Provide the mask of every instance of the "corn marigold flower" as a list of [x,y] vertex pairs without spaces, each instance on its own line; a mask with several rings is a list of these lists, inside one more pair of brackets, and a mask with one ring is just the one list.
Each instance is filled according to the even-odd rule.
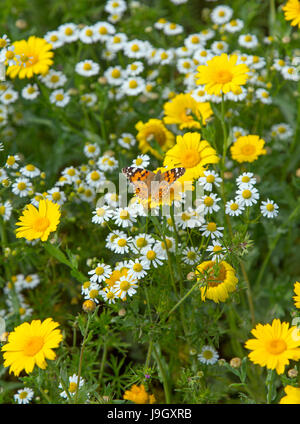
[[179,167],[185,168],[186,172],[180,179],[180,181],[192,181],[204,175],[205,168],[208,164],[219,163],[219,158],[216,152],[206,140],[201,140],[201,137],[199,133],[188,132],[181,136],[182,135],[177,136],[175,146],[168,150],[165,156],[164,165],[170,168]]
[[47,318],[42,322],[39,320],[34,320],[30,323],[26,322],[18,326],[9,334],[8,341],[2,348],[4,360],[4,367],[10,367],[9,373],[13,372],[15,376],[18,376],[24,368],[26,373],[31,373],[36,365],[41,369],[45,369],[47,365],[46,359],[54,360],[56,356],[53,349],[58,347],[63,337],[60,330],[56,328],[60,325],[52,320],[52,318]]
[[198,281],[203,281],[204,284],[200,287],[201,295],[202,300],[210,299],[217,303],[221,302],[225,302],[229,296],[231,292],[235,291],[238,280],[235,274],[235,270],[231,265],[224,261],[219,262],[213,261],[205,261],[196,267],[196,273]]
[[279,403],[280,404],[300,404],[300,388],[297,388],[290,385],[287,385],[284,389],[286,395],[283,397],[281,399]]
[[298,0],[288,0],[287,2],[282,8],[284,15],[285,20],[290,21],[292,26],[298,26],[300,29],[300,1]]
[[206,65],[202,65],[197,68],[199,73],[196,76],[198,85],[203,84],[205,85],[205,89],[209,95],[210,94],[218,95],[222,93],[226,94],[230,91],[235,91],[240,86],[245,84],[248,78],[249,69],[244,63],[237,64],[238,56],[234,54],[229,56],[224,53],[219,56],[215,56],[210,60],[206,62]]
[[289,327],[289,323],[285,322],[281,323],[280,319],[274,319],[272,325],[268,324],[265,325],[259,324],[251,331],[255,338],[253,339],[249,339],[245,344],[245,348],[251,350],[248,356],[253,363],[261,366],[262,367],[266,366],[269,369],[275,369],[278,374],[283,374],[284,372],[285,366],[289,364],[289,360],[300,360],[300,342],[299,331],[296,326]]
[[154,155],[158,159],[162,159],[162,156],[153,143],[158,143],[160,149],[165,152],[171,148],[174,144],[175,137],[170,131],[166,129],[161,120],[157,119],[151,119],[145,123],[139,121],[135,126],[138,132],[136,137],[139,142],[139,148],[143,154],[148,153],[148,152]]
[[20,227],[16,231],[16,237],[19,238],[25,237],[27,240],[40,239],[45,242],[48,238],[50,233],[56,230],[57,226],[59,223],[61,213],[60,212],[58,204],[54,203],[47,199],[44,199],[39,201],[39,210],[34,206],[30,204],[26,205],[26,209],[24,210],[22,215],[16,225]]
[[258,159],[259,155],[264,155],[268,152],[264,149],[265,140],[261,139],[256,135],[248,135],[246,136],[242,136],[237,139],[235,143],[231,146],[230,150],[231,152],[232,158],[240,163],[247,162],[252,162]]
[[15,65],[8,66],[7,73],[11,78],[19,77],[20,79],[33,77],[34,75],[45,74],[53,62],[52,58],[54,54],[52,51],[52,45],[42,38],[39,38],[31,35],[28,40],[21,40],[13,43],[15,56],[17,57]]
[[134,384],[130,389],[131,390],[126,390],[123,396],[123,399],[131,401],[134,403],[139,404],[151,404],[155,403],[155,398],[153,394],[149,395],[146,391],[145,387],[143,384],[139,386],[138,386]]
[[293,297],[295,304],[296,308],[300,309],[300,282],[296,281],[294,287],[295,296]]
[[201,122],[204,126],[208,119],[212,116],[213,112],[209,103],[207,102],[198,102],[188,93],[184,94],[179,94],[175,96],[172,100],[164,104],[164,113],[165,115],[163,119],[166,124],[175,124],[179,126],[179,129],[190,128],[201,128]]

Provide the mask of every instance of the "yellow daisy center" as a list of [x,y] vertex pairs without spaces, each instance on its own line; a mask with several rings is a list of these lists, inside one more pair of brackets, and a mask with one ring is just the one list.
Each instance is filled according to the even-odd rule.
[[120,284],[120,289],[123,291],[128,291],[131,285],[130,284],[128,281],[122,281]]
[[133,265],[133,269],[135,272],[139,272],[142,271],[143,268],[141,264],[139,263],[137,263]]
[[192,168],[196,166],[200,161],[200,153],[195,150],[187,150],[183,152],[182,157],[182,166],[185,168]]
[[34,231],[39,232],[44,232],[48,227],[50,223],[49,219],[46,217],[40,217],[36,219],[33,225],[33,227]]
[[228,70],[220,69],[222,70],[217,71],[216,74],[216,82],[220,84],[224,84],[231,81],[233,76],[231,72]]
[[269,203],[269,204],[266,205],[266,209],[271,212],[274,211],[274,205]]
[[243,198],[248,199],[251,197],[251,191],[247,189],[243,191],[242,194]]
[[104,268],[102,267],[97,267],[95,271],[96,275],[102,275],[104,272]]
[[250,144],[249,144],[242,146],[241,149],[243,155],[248,156],[252,155],[254,154],[256,150],[254,145]]
[[75,382],[71,382],[69,386],[68,390],[70,393],[74,393],[75,392],[77,388],[77,384]]
[[146,255],[147,257],[147,259],[152,260],[154,260],[156,257],[156,252],[152,250],[149,250]]
[[216,231],[217,227],[216,224],[217,223],[212,222],[208,223],[206,228],[207,228],[208,231],[212,232]]
[[266,347],[268,352],[274,355],[278,355],[285,351],[287,347],[287,346],[284,340],[280,339],[273,339],[275,340],[271,340],[266,343]]
[[210,205],[211,207],[214,203],[213,197],[212,199],[210,196],[207,196],[204,200],[204,204],[209,207]]

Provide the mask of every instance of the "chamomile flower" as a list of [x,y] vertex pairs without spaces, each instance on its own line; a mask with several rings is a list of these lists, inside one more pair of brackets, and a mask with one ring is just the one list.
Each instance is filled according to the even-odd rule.
[[127,42],[124,47],[124,53],[127,57],[131,58],[138,59],[145,57],[147,46],[147,44],[143,41],[136,39]]
[[201,227],[200,230],[201,231],[203,232],[203,236],[207,237],[211,237],[211,239],[220,238],[222,238],[222,232],[224,229],[224,227],[218,227],[216,223],[212,221],[210,222],[208,222]]
[[217,212],[220,208],[220,206],[216,203],[221,200],[216,194],[212,193],[209,193],[211,194],[201,197],[200,201],[203,203],[204,207],[204,214],[210,214],[214,212]]
[[107,39],[106,44],[107,50],[114,52],[117,52],[123,49],[126,44],[127,40],[128,39],[126,34],[124,33],[117,33]]
[[263,89],[264,88],[260,88],[256,90],[255,95],[256,99],[260,100],[263,104],[271,104],[272,102],[272,98],[267,90]]
[[267,199],[267,201],[262,201],[261,203],[260,210],[263,216],[269,218],[273,218],[277,216],[278,214],[278,210],[279,208],[277,204],[272,200]]
[[108,304],[115,303],[117,297],[116,290],[114,287],[106,287],[99,291],[99,295],[102,296],[103,300],[106,302],[108,302]]
[[233,9],[228,6],[224,5],[221,5],[214,8],[210,16],[211,19],[214,24],[221,25],[227,23],[231,18],[233,13]]
[[53,188],[47,191],[47,195],[46,198],[50,200],[54,203],[56,203],[60,205],[64,204],[66,201],[66,196],[64,192],[57,187],[53,187]]
[[10,219],[12,211],[12,205],[10,201],[8,200],[4,202],[5,203],[0,202],[0,214],[1,218],[5,221],[7,221]]
[[135,61],[127,65],[126,70],[127,75],[129,76],[133,76],[138,75],[142,73],[144,69],[144,66],[142,62],[140,61]]
[[224,250],[224,248],[220,242],[216,240],[212,240],[212,245],[208,246],[206,250],[207,252],[211,252],[208,254],[211,256],[211,260],[216,261],[222,261],[225,255]]
[[118,86],[122,84],[124,80],[127,76],[127,72],[118,65],[114,66],[111,66],[106,69],[104,73],[104,76],[107,80],[108,84],[114,86]]
[[25,387],[23,389],[19,389],[17,393],[15,394],[14,395],[14,400],[19,404],[28,404],[32,399],[34,395],[34,391],[32,389]]
[[98,207],[92,212],[93,216],[92,218],[92,222],[96,224],[102,224],[107,221],[108,221],[112,218],[113,214],[113,210],[109,207],[111,206],[104,205],[100,207]]
[[79,32],[76,24],[72,23],[65,23],[67,24],[63,24],[58,27],[58,31],[64,43],[70,43],[76,41],[78,38]]
[[28,164],[20,169],[21,174],[29,178],[33,178],[38,176],[42,173],[41,172],[37,167],[32,164]]
[[200,49],[204,49],[204,45],[203,38],[200,33],[193,33],[195,34],[190,34],[186,39],[185,37],[184,44],[185,46],[192,51],[194,51]]
[[80,75],[86,77],[94,76],[98,74],[100,69],[100,65],[97,63],[91,60],[85,60],[77,63],[75,67],[75,72],[76,72]]
[[207,346],[203,346],[201,351],[198,355],[197,357],[200,362],[207,365],[211,365],[215,364],[218,360],[219,359],[219,355],[217,351],[216,351],[214,347],[205,345]]
[[71,166],[66,168],[62,171],[62,176],[66,177],[71,183],[72,183],[76,182],[79,178],[79,172],[75,167]]
[[236,199],[242,206],[251,206],[254,204],[256,204],[259,198],[259,193],[257,189],[249,186],[248,188],[239,188],[236,193],[237,194]]
[[222,182],[222,179],[220,178],[218,173],[212,170],[208,170],[204,171],[204,176],[199,178],[198,181],[198,183],[202,186],[204,190],[211,192],[213,188],[213,186],[219,187],[221,182]]
[[[188,208],[188,209],[179,214],[175,215],[175,221],[177,226],[182,229],[190,228],[194,228],[200,226],[203,222],[203,220],[199,220],[199,217],[196,211],[191,208]],[[172,220],[171,223],[172,225]]]
[[[73,397],[78,390],[78,388],[81,388],[84,384],[85,381],[81,376],[79,380],[79,386],[78,383],[78,376],[75,374],[73,374],[73,375],[69,377],[69,381],[68,390],[70,396]],[[66,399],[68,398],[68,396],[65,390],[64,391],[60,393],[60,396]],[[59,387],[61,390],[62,388],[62,386],[60,382]]]
[[99,34],[97,30],[96,30],[94,26],[86,26],[80,30],[79,35],[79,39],[85,44],[91,44],[97,42],[99,39]]
[[110,14],[122,14],[126,11],[127,7],[126,2],[123,0],[108,0],[105,5],[105,6],[104,10]]
[[115,289],[116,295],[122,299],[122,300],[126,300],[126,296],[132,297],[136,292],[137,287],[138,289],[137,281],[132,276],[126,275],[128,276],[121,276],[119,280],[117,281],[116,282],[114,287]]
[[93,143],[87,142],[84,147],[84,154],[89,158],[94,158],[98,157],[100,153],[100,149],[98,145],[95,143]]
[[61,87],[65,85],[67,78],[65,74],[63,72],[50,69],[46,75],[41,77],[42,82],[49,88],[52,89],[56,89]]
[[178,59],[176,66],[179,73],[184,74],[189,74],[189,73],[194,71],[196,67],[196,66],[193,60],[189,58],[180,58],[182,59]]
[[146,154],[141,154],[143,155],[138,155],[136,159],[134,159],[131,165],[131,166],[135,166],[139,168],[147,168],[150,162],[150,157]]
[[271,136],[280,140],[286,140],[292,137],[293,135],[293,131],[292,127],[288,124],[284,123],[279,123],[281,124],[276,124],[271,127]]
[[136,140],[135,138],[132,134],[128,133],[122,133],[120,137],[118,139],[118,143],[123,147],[126,149],[129,149],[136,144]]
[[22,177],[18,177],[12,185],[12,192],[16,195],[20,197],[24,197],[29,195],[29,194],[32,190],[32,184],[28,178]]
[[240,176],[236,178],[236,182],[239,188],[247,188],[247,187],[255,185],[257,181],[256,180],[253,173],[249,172],[245,172],[240,175]]
[[241,30],[244,26],[244,24],[242,20],[238,19],[234,19],[229,22],[226,23],[224,27],[225,31],[232,33],[235,33],[241,31]]
[[70,99],[70,98],[69,94],[62,89],[57,89],[52,92],[49,99],[50,101],[50,103],[54,104],[59,107],[63,107],[67,105],[69,103]]
[[203,85],[200,86],[194,89],[190,92],[191,97],[193,97],[196,101],[197,102],[205,102],[209,101],[210,97],[206,92]]
[[203,48],[198,48],[194,51],[193,55],[193,59],[200,65],[203,65],[209,60],[213,57],[213,52],[212,54],[211,50]]
[[105,180],[105,176],[104,176],[103,172],[102,172],[98,170],[94,170],[90,172],[89,172],[86,177],[86,181],[90,186],[94,188],[98,188],[101,183]]
[[192,246],[191,247],[187,247],[183,249],[182,254],[182,259],[184,263],[190,265],[194,265],[199,262],[200,258],[200,249]]
[[116,253],[120,254],[124,254],[129,252],[130,247],[130,243],[132,239],[133,238],[129,237],[124,233],[115,231],[116,237],[111,243],[107,243],[107,247]]
[[39,96],[40,92],[37,84],[28,84],[22,89],[21,93],[22,97],[28,100],[33,100]]
[[112,218],[117,226],[124,228],[131,227],[136,221],[136,217],[135,215],[129,207],[124,207],[126,208],[117,208],[117,209],[113,211],[113,214]]
[[60,31],[56,30],[53,31],[49,31],[44,35],[44,39],[50,44],[52,45],[52,49],[54,50],[64,45],[64,41],[63,37]]
[[22,281],[22,288],[25,289],[32,289],[36,287],[36,286],[40,284],[40,278],[38,274],[28,274]]
[[95,105],[97,103],[98,99],[97,95],[94,93],[85,93],[80,96],[80,103],[84,104],[89,107],[91,107]]
[[246,47],[244,48],[252,49],[258,46],[258,40],[256,36],[252,34],[242,34],[244,35],[240,35],[238,39],[238,42],[241,47]]
[[143,254],[155,243],[155,240],[150,234],[142,233],[132,238],[131,243],[131,247],[135,253],[136,252]]
[[229,46],[226,42],[222,41],[216,41],[212,43],[211,47],[210,47],[212,52],[217,55],[221,55],[222,53],[226,53],[228,50]]
[[171,22],[170,23],[166,23],[163,28],[163,32],[167,35],[173,36],[171,35],[177,35],[183,33],[184,29],[182,25]]
[[103,21],[98,21],[94,26],[94,30],[98,33],[98,37],[99,41],[106,41],[110,35],[114,34],[116,31],[113,25],[107,22]]
[[121,86],[121,92],[129,96],[135,96],[140,94],[144,91],[145,87],[145,83],[144,79],[138,76],[136,77],[131,77],[125,80],[124,81]]
[[157,245],[145,249],[143,254],[140,258],[141,260],[145,260],[146,262],[150,267],[153,266],[156,268],[162,265],[165,258],[160,252],[160,250],[158,246]]
[[287,80],[296,81],[296,82],[300,80],[300,73],[298,68],[294,66],[284,66],[282,70],[281,71],[283,78]]
[[19,97],[19,95],[17,91],[12,89],[13,88],[7,88],[0,96],[0,102],[4,104],[5,105],[9,105],[15,102]]
[[136,259],[134,260],[130,260],[129,262],[129,266],[128,275],[134,278],[135,279],[139,279],[144,277],[147,275],[147,271],[148,271],[150,267],[148,262],[144,260]]
[[165,259],[169,258],[168,257],[168,253],[175,252],[176,245],[175,244],[175,239],[172,237],[165,237],[165,239],[158,241],[154,244],[154,248],[157,248],[157,253]]
[[97,165],[101,171],[106,172],[111,172],[118,168],[118,163],[117,159],[113,156],[109,154],[105,154],[98,159],[97,164]]
[[242,214],[244,210],[244,206],[237,200],[229,200],[231,201],[227,201],[225,207],[225,213],[229,215],[230,216],[238,216]]
[[110,266],[105,264],[106,263],[101,263],[99,262],[95,268],[88,272],[88,275],[91,275],[90,280],[92,282],[101,283],[99,282],[105,281],[106,278],[110,278],[109,277],[112,271]]

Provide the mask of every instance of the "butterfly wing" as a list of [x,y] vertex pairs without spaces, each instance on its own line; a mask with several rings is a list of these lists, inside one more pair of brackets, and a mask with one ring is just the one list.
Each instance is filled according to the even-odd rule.
[[154,179],[155,175],[154,173],[146,169],[134,167],[127,167],[122,169],[123,174],[125,175],[134,186],[135,194],[142,199],[148,199],[150,193],[151,181]]

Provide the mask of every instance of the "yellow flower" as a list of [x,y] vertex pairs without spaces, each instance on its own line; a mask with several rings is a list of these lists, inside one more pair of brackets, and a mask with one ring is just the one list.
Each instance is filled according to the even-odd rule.
[[294,291],[296,295],[292,298],[294,299],[296,308],[300,309],[300,282],[296,281],[294,287]]
[[19,222],[16,223],[16,225],[21,227],[16,230],[16,237],[19,238],[25,237],[27,240],[40,239],[45,242],[48,238],[50,233],[51,232],[55,231],[59,222],[61,213],[60,213],[58,204],[54,203],[47,199],[44,199],[39,201],[39,209],[35,208],[33,205],[29,204],[25,207],[28,208],[24,210]]
[[292,26],[296,26],[297,24],[300,29],[300,1],[298,0],[288,0],[288,1],[282,9],[284,12],[284,16],[285,20],[289,21],[293,21],[291,23]]
[[27,374],[31,372],[36,364],[39,368],[46,369],[47,363],[45,359],[54,360],[56,355],[52,349],[57,348],[62,339],[62,335],[60,330],[56,328],[60,325],[50,318],[46,318],[42,323],[40,320],[34,320],[30,323],[26,322],[15,328],[14,331],[9,334],[8,341],[2,348],[4,360],[4,367],[10,367],[9,373],[13,372],[17,377],[24,368]]
[[249,357],[252,362],[261,366],[265,366],[269,369],[276,369],[277,373],[280,374],[284,373],[285,365],[288,365],[290,359],[295,360],[300,360],[300,338],[298,335],[299,331],[296,326],[290,327],[289,329],[289,323],[285,322],[281,323],[279,319],[274,319],[272,325],[268,324],[265,325],[259,324],[251,332],[255,337],[255,339],[250,339],[245,343],[245,347],[253,352],[249,353]]
[[218,163],[219,159],[216,152],[206,140],[201,140],[201,137],[199,133],[188,132],[181,136],[182,135],[177,136],[175,146],[170,149],[166,154],[163,164],[169,168],[180,167],[184,167],[186,170],[185,174],[178,180],[183,181],[192,181],[203,175],[206,165],[214,163]]
[[280,401],[279,403],[282,404],[300,404],[300,388],[292,387],[294,386],[287,385],[284,390],[286,394]]
[[200,120],[205,126],[207,120],[212,116],[213,112],[208,102],[197,102],[191,95],[187,93],[188,94],[181,94],[177,95],[170,101],[164,104],[164,112],[166,116],[163,119],[166,124],[174,124],[179,125],[179,129],[190,128],[200,128],[201,126]]
[[235,92],[238,88],[240,86],[245,84],[248,78],[247,72],[249,72],[249,68],[244,64],[236,64],[238,57],[236,54],[228,55],[224,53],[219,56],[216,56],[206,62],[206,65],[202,65],[197,68],[199,72],[196,76],[198,85],[205,84],[205,89],[208,94],[220,95],[222,93],[227,93],[230,91]]
[[252,162],[256,160],[261,155],[265,155],[267,151],[263,148],[265,141],[258,136],[254,135],[248,135],[246,136],[242,136],[238,138],[230,148],[232,158],[240,163],[247,162]]
[[135,126],[138,132],[136,137],[139,142],[139,148],[143,154],[149,152],[154,155],[158,159],[162,159],[162,156],[152,144],[152,142],[157,142],[161,150],[164,152],[173,146],[175,137],[170,131],[166,129],[161,120],[157,119],[150,119],[148,122],[144,123],[140,120]]
[[11,78],[15,78],[17,76],[21,79],[26,78],[30,78],[37,74],[46,74],[53,62],[52,58],[54,54],[51,50],[52,49],[52,45],[42,38],[39,38],[31,35],[28,40],[17,41],[13,43],[15,56],[17,59],[17,64],[15,65],[8,66],[7,73]]
[[210,299],[217,303],[226,301],[230,293],[234,291],[238,282],[234,269],[231,265],[224,261],[219,262],[213,261],[205,261],[196,267],[196,275],[198,280],[201,281],[201,280],[206,284],[200,287],[202,301],[203,300]]
[[130,390],[126,390],[123,396],[123,399],[132,401],[133,402],[137,404],[152,404],[156,401],[154,395],[149,395],[146,391],[144,386],[143,384],[139,386],[133,385]]

